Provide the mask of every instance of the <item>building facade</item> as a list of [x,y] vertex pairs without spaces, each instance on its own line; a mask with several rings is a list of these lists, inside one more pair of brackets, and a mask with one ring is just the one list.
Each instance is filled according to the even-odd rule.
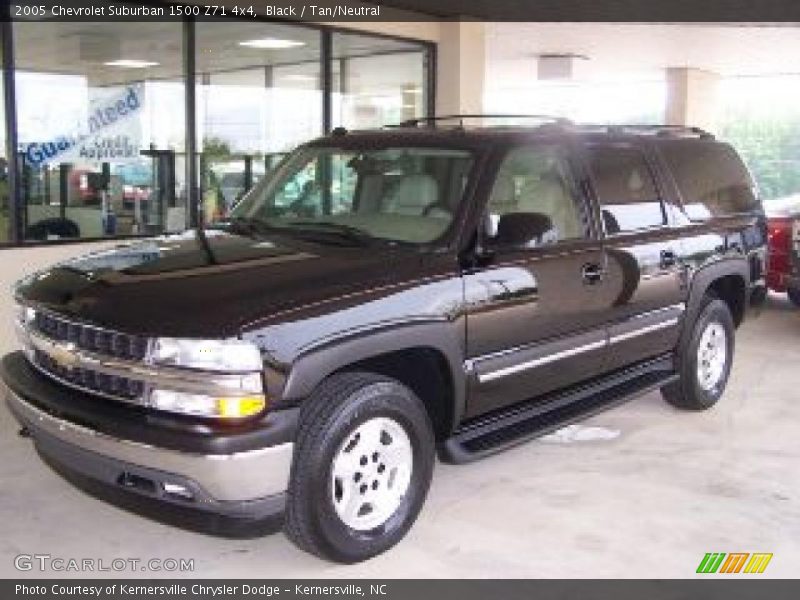
[[350,128],[375,127],[433,113],[436,44],[391,33],[282,22],[250,17],[245,20],[116,22],[18,21],[2,23],[3,113],[0,125],[0,246],[149,235],[181,231],[198,223],[220,218],[294,146],[339,126]]

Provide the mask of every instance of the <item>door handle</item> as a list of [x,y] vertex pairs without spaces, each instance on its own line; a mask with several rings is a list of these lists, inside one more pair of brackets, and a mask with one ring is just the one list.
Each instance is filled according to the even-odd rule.
[[677,261],[677,256],[674,250],[670,249],[666,249],[661,251],[660,256],[660,268],[668,268],[676,265]]
[[581,275],[585,284],[592,285],[598,283],[602,280],[604,272],[600,265],[593,263],[586,263],[581,270]]

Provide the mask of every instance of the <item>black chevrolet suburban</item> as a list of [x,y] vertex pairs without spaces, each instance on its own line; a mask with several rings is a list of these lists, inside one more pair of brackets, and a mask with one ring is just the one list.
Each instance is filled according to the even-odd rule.
[[298,148],[246,195],[224,221],[179,234],[129,243],[54,266],[25,279],[16,286],[16,325],[22,349],[2,358],[2,386],[8,406],[43,457],[63,474],[78,476],[125,497],[146,497],[161,509],[251,525],[281,518],[288,536],[303,549],[335,561],[356,562],[385,551],[404,537],[423,505],[436,459],[465,464],[657,388],[674,408],[705,410],[720,400],[731,369],[735,329],[765,297],[765,218],[750,177],[733,148],[698,129],[663,126],[580,126],[558,119],[472,126],[465,117],[415,120],[382,130],[333,132]]

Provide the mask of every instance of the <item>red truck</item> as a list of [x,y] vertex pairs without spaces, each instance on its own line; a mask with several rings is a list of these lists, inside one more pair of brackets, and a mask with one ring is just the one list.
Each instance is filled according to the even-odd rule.
[[770,290],[787,294],[792,303],[800,307],[800,195],[795,195],[787,198],[765,203],[765,208],[768,214],[768,250],[769,254],[767,276],[767,284]]

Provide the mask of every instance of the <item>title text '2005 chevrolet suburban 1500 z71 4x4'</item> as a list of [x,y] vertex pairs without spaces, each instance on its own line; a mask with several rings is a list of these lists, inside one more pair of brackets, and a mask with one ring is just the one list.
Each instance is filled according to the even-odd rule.
[[282,518],[287,535],[303,549],[333,560],[352,563],[383,552],[402,538],[418,515],[430,485],[435,457],[464,464],[656,388],[672,406],[693,410],[711,408],[723,393],[732,363],[735,330],[751,307],[764,301],[765,218],[749,175],[732,148],[700,130],[676,127],[578,126],[556,118],[506,126],[468,126],[462,117],[418,120],[381,130],[333,133],[299,147],[243,198],[225,221],[186,233],[131,243],[54,266],[18,283],[16,324],[23,349],[2,359],[2,378],[8,406],[45,459],[63,473],[171,512],[248,527]]

